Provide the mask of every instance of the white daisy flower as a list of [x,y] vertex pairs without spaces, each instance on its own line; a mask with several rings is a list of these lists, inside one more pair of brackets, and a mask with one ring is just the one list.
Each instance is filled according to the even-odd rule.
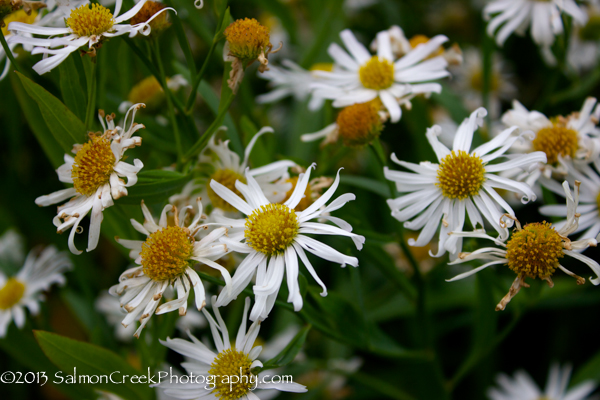
[[[113,201],[128,194],[126,187],[133,186],[137,181],[137,174],[144,164],[136,158],[132,165],[121,161],[126,150],[141,145],[142,138],[132,135],[145,126],[134,122],[136,111],[145,105],[137,104],[130,108],[125,117],[123,128],[114,125],[114,114],[107,115],[105,125],[103,110],[98,113],[104,132],[101,136],[90,132],[90,141],[82,145],[78,144],[73,147],[75,157],[65,154],[64,158],[65,164],[61,165],[56,171],[61,182],[74,184],[72,188],[63,189],[48,195],[38,197],[34,202],[39,206],[46,206],[64,201],[70,198],[68,202],[58,207],[58,211],[53,220],[59,234],[71,228],[68,241],[70,251],[74,254],[81,254],[74,244],[75,233],[80,231],[79,223],[90,211],[92,212],[89,230],[87,252],[94,250],[98,244],[104,209],[114,205]],[[127,177],[127,184],[120,178]],[[130,112],[131,122],[127,129]]]
[[526,277],[544,279],[552,289],[554,285],[551,277],[557,268],[575,278],[578,285],[585,284],[585,279],[576,275],[561,265],[559,259],[567,255],[584,263],[590,267],[597,278],[589,278],[594,285],[600,285],[600,265],[589,257],[583,256],[578,252],[591,246],[595,247],[597,243],[595,239],[585,239],[577,241],[572,241],[567,237],[578,229],[579,215],[576,210],[579,202],[579,188],[580,182],[576,181],[574,195],[570,191],[569,184],[565,180],[563,187],[567,202],[567,219],[560,229],[556,230],[550,223],[542,222],[528,223],[522,229],[519,222],[512,216],[505,214],[502,221],[505,226],[504,218],[516,222],[516,228],[513,232],[511,238],[506,243],[506,238],[494,238],[483,232],[451,232],[450,236],[478,238],[483,238],[491,240],[502,248],[492,247],[485,247],[470,253],[460,253],[458,257],[451,265],[462,263],[474,260],[482,260],[486,263],[470,271],[458,275],[447,281],[449,282],[465,278],[474,274],[492,265],[505,264],[517,274],[508,294],[496,305],[496,310],[503,310],[506,306],[522,287],[530,287],[525,281]]
[[[33,315],[37,315],[40,309],[39,302],[44,300],[44,296],[41,292],[48,290],[52,284],[56,283],[62,285],[66,282],[63,273],[73,267],[66,252],[60,252],[53,246],[49,246],[44,249],[37,248],[29,252],[20,271],[14,277],[8,277],[0,271],[0,338],[5,336],[12,319],[18,328],[22,329],[25,324],[25,307]],[[7,238],[4,234],[2,242]]]
[[598,22],[600,18],[600,2],[594,0],[586,3],[582,4],[589,18],[587,22],[584,26],[573,26],[571,32],[567,54],[567,62],[572,69],[578,74],[589,71],[597,65],[600,54],[600,50]]
[[[572,233],[577,233],[584,232],[580,235],[579,239],[592,238],[596,238],[600,232],[600,211],[599,207],[600,199],[600,177],[597,171],[600,170],[600,160],[595,160],[594,165],[595,169],[588,164],[576,166],[569,162],[562,163],[567,169],[567,181],[581,181],[580,194],[580,200],[582,203],[579,207],[578,211],[581,215],[579,218],[579,227]],[[557,204],[555,205],[547,205],[541,206],[539,210],[542,215],[561,217],[567,217],[568,213],[568,209],[566,205]],[[553,192],[564,197],[564,191],[560,184],[552,179],[541,177],[540,183]],[[554,224],[559,230],[568,220],[564,220]]]
[[[199,233],[205,227],[199,224],[203,216],[201,198],[197,198],[198,211],[189,226],[184,225],[191,206],[182,209],[178,212],[176,208],[169,204],[164,207],[158,223],[155,222],[148,208],[142,202],[142,211],[144,215],[143,225],[132,219],[131,223],[137,231],[147,236],[146,241],[115,239],[118,243],[131,250],[130,255],[138,266],[131,268],[121,274],[118,284],[111,287],[109,293],[114,296],[120,296],[120,303],[127,313],[121,324],[126,327],[139,317],[141,324],[133,336],[138,337],[153,313],[160,314],[177,310],[181,316],[186,315],[189,293],[194,289],[196,307],[199,311],[205,304],[205,292],[202,281],[192,265],[202,263],[220,271],[227,284],[231,284],[231,278],[227,270],[213,261],[228,253],[225,244],[215,243],[227,232],[225,228],[219,228],[214,230],[200,240],[196,240]],[[178,298],[158,306],[169,284],[176,288]],[[173,211],[174,225],[169,225],[167,215],[168,211]]]
[[[127,34],[131,37],[139,33],[146,36],[150,34],[150,21],[156,17],[162,12],[172,8],[164,8],[146,22],[133,25],[123,23],[136,15],[144,5],[147,0],[141,0],[130,10],[119,16],[123,0],[116,0],[114,16],[106,7],[95,3],[90,6],[86,4],[72,10],[65,22],[67,27],[53,27],[35,26],[18,22],[12,22],[7,28],[16,34],[11,37],[11,43],[21,43],[36,46],[31,53],[36,54],[45,54],[44,58],[33,66],[34,71],[41,75],[55,68],[71,54],[76,51],[82,46],[87,45],[90,54],[94,56],[97,48],[108,38]],[[27,37],[23,34],[31,34],[48,36],[47,39]],[[57,37],[55,35],[67,35]]]
[[570,365],[566,365],[562,368],[557,364],[553,364],[550,368],[549,374],[545,389],[542,391],[525,371],[520,370],[515,373],[513,378],[503,374],[499,374],[496,379],[499,386],[498,388],[490,388],[487,392],[487,397],[492,400],[586,400],[591,393],[595,390],[597,384],[592,381],[585,381],[568,390],[567,388],[572,368]]
[[505,226],[500,226],[500,218],[504,212],[514,215],[512,208],[495,190],[502,189],[523,195],[521,202],[535,201],[536,197],[529,185],[502,177],[496,173],[517,167],[525,169],[545,160],[545,153],[537,152],[512,158],[495,164],[489,163],[501,157],[524,134],[514,135],[518,127],[508,128],[490,141],[472,150],[471,147],[474,131],[483,125],[483,119],[487,113],[485,109],[481,108],[473,112],[458,128],[451,151],[437,139],[442,129],[436,125],[428,129],[426,136],[436,154],[439,163],[422,162],[418,164],[401,161],[392,153],[392,161],[413,172],[394,171],[384,168],[385,177],[395,182],[398,190],[402,195],[395,199],[387,200],[393,215],[398,221],[403,221],[406,228],[414,230],[422,229],[416,241],[409,239],[410,246],[425,246],[430,242],[441,222],[438,251],[435,257],[439,257],[448,251],[453,259],[462,248],[462,239],[458,236],[448,236],[450,231],[462,231],[467,215],[474,229],[484,226],[484,219],[504,238],[508,237],[508,231]]
[[[350,237],[359,251],[364,243],[365,237],[351,233],[352,227],[340,218],[329,216],[329,212],[339,209],[347,202],[355,199],[355,195],[350,193],[343,194],[326,206],[340,183],[339,171],[333,184],[323,195],[301,212],[297,208],[305,193],[313,164],[304,174],[300,174],[292,195],[282,204],[276,204],[269,201],[252,175],[246,172],[247,186],[238,180],[234,186],[244,195],[246,201],[226,187],[213,180],[210,183],[211,188],[226,201],[248,217],[244,219],[231,219],[220,217],[220,221],[230,228],[228,238],[221,238],[231,251],[248,254],[233,276],[230,290],[226,287],[219,295],[216,306],[226,305],[238,296],[256,274],[256,283],[253,288],[256,296],[250,319],[254,321],[266,319],[273,306],[286,272],[289,293],[288,302],[293,303],[296,312],[302,308],[303,302],[298,282],[298,256],[312,276],[323,289],[322,296],[326,296],[327,292],[324,284],[317,275],[306,255],[305,250],[323,259],[345,265],[358,266],[358,259],[344,254],[304,234],[335,235]],[[318,218],[330,221],[339,227],[309,221]]]
[[520,35],[524,34],[526,29],[531,25],[531,35],[534,42],[540,47],[546,62],[552,65],[557,62],[550,48],[555,41],[555,37],[564,31],[562,12],[572,17],[575,24],[582,25],[586,23],[588,16],[577,4],[574,0],[493,0],[486,5],[483,11],[485,20],[491,19],[487,27],[487,33],[491,36],[495,35],[497,44],[501,47],[508,37],[514,32]]
[[[242,321],[234,343],[231,342],[227,327],[216,305],[212,307],[217,321],[204,308],[202,311],[208,320],[210,325],[216,352],[195,337],[190,334],[191,342],[186,340],[169,338],[165,341],[159,340],[163,345],[186,357],[187,361],[181,364],[188,373],[198,377],[195,382],[185,384],[165,382],[151,386],[163,389],[165,394],[181,399],[201,399],[199,398],[230,400],[240,399],[247,400],[260,400],[259,395],[255,394],[253,390],[273,389],[286,392],[303,393],[307,391],[305,386],[292,382],[271,383],[262,373],[257,375],[252,372],[255,368],[260,368],[263,364],[257,359],[261,352],[262,346],[253,346],[260,330],[260,321],[253,322],[246,333],[247,316],[250,305],[250,299],[246,297]],[[232,379],[233,375],[240,379],[236,382]],[[216,300],[213,296],[213,305]]]
[[441,92],[441,86],[436,83],[418,83],[430,81],[448,76],[446,60],[440,56],[427,59],[439,49],[440,45],[448,40],[445,36],[439,35],[420,45],[398,60],[393,56],[389,31],[379,32],[377,36],[378,47],[376,55],[372,55],[355,37],[350,30],[344,30],[339,34],[350,55],[335,43],[329,45],[328,53],[340,68],[331,72],[323,71],[314,71],[315,75],[321,78],[320,82],[312,84],[315,96],[334,100],[333,107],[344,107],[352,104],[368,102],[378,97],[389,112],[392,122],[400,121],[401,114],[400,103],[408,101],[414,95],[421,93]]
[[574,161],[588,163],[598,158],[600,151],[600,129],[596,126],[600,117],[600,105],[596,105],[596,98],[588,97],[583,105],[581,111],[572,113],[566,117],[560,116],[550,118],[537,111],[529,111],[520,103],[516,100],[513,101],[513,108],[505,113],[502,117],[502,122],[507,126],[516,126],[524,130],[531,130],[536,134],[532,139],[516,142],[511,150],[515,152],[524,153],[535,151],[543,151],[547,157],[547,162],[530,172],[525,172],[516,179],[524,180],[532,186],[541,174],[549,178],[553,173],[566,174],[564,168],[559,161],[563,158],[569,158]]

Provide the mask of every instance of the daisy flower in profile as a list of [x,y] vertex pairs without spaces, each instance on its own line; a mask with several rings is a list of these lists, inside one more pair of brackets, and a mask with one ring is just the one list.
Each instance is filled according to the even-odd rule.
[[390,36],[388,31],[379,32],[377,36],[377,54],[373,55],[358,41],[350,30],[344,30],[339,34],[350,55],[335,43],[329,45],[328,53],[339,67],[332,72],[322,71],[313,72],[322,80],[312,84],[315,96],[334,100],[333,107],[343,107],[357,103],[363,103],[379,98],[389,113],[392,122],[400,121],[401,114],[400,102],[407,102],[410,97],[420,93],[441,92],[441,85],[434,83],[423,83],[448,76],[447,63],[442,56],[430,58],[448,38],[442,35],[436,36],[425,43],[417,46],[403,57],[397,60],[392,51]]
[[483,125],[483,119],[487,113],[485,109],[479,108],[470,115],[458,128],[454,137],[452,149],[448,148],[437,139],[442,130],[437,124],[427,130],[427,138],[437,156],[438,163],[423,162],[415,164],[398,160],[393,153],[392,158],[396,163],[412,172],[394,171],[384,168],[385,177],[396,183],[400,197],[387,200],[394,218],[404,223],[405,227],[412,230],[421,230],[417,240],[409,240],[410,246],[424,246],[428,244],[441,224],[437,257],[442,256],[447,250],[454,259],[462,247],[462,240],[458,235],[448,236],[449,232],[462,231],[467,215],[474,229],[484,226],[484,219],[504,238],[508,237],[506,226],[500,226],[500,218],[504,212],[514,216],[514,212],[508,203],[497,193],[496,189],[502,189],[521,194],[522,202],[535,201],[536,197],[531,187],[524,183],[501,177],[496,173],[518,167],[526,169],[538,162],[544,162],[545,156],[542,151],[511,158],[492,164],[491,162],[500,158],[521,135],[515,135],[517,127],[508,128],[491,140],[472,150],[471,147],[474,131]]
[[[162,12],[171,8],[164,8],[159,11],[147,21],[134,25],[122,23],[131,19],[142,9],[147,0],[142,0],[127,12],[119,16],[123,0],[116,0],[114,16],[108,8],[96,3],[90,6],[84,5],[72,10],[65,22],[67,27],[53,27],[35,26],[18,22],[12,22],[7,29],[16,34],[11,37],[11,43],[31,44],[37,46],[32,50],[32,54],[45,54],[44,58],[32,67],[40,75],[50,71],[59,65],[72,53],[76,51],[82,46],[88,45],[88,54],[95,56],[97,50],[107,38],[128,34],[131,37],[139,33],[148,36],[151,30],[149,23]],[[23,34],[32,34],[49,37],[47,39],[27,37]]]
[[[182,365],[188,373],[200,378],[190,383],[171,383],[167,381],[152,386],[164,390],[164,393],[178,399],[209,399],[234,400],[238,399],[251,400],[260,400],[260,396],[253,392],[257,389],[273,389],[286,392],[303,393],[307,391],[305,386],[292,382],[273,383],[263,374],[254,374],[253,370],[264,365],[257,359],[261,352],[263,346],[253,346],[260,331],[260,321],[254,321],[246,332],[248,311],[250,307],[250,299],[246,297],[242,321],[234,341],[230,339],[228,330],[217,306],[214,306],[215,299],[213,295],[213,311],[217,321],[204,309],[202,310],[210,325],[216,352],[189,333],[191,341],[169,338],[165,341],[159,340],[163,345],[186,357],[187,361]],[[230,378],[234,376],[240,378],[235,382]]]
[[488,400],[586,400],[598,385],[592,381],[585,381],[568,390],[567,387],[571,373],[572,368],[569,364],[561,368],[558,364],[553,364],[550,368],[548,379],[544,391],[542,391],[525,371],[520,370],[515,373],[513,378],[503,374],[499,374],[496,379],[499,386],[498,388],[490,388],[487,393]]
[[[252,175],[246,172],[247,186],[238,180],[235,186],[246,200],[213,179],[210,183],[211,188],[226,201],[248,217],[244,219],[234,219],[222,218],[216,219],[230,229],[227,238],[221,239],[232,251],[247,254],[232,278],[232,288],[222,290],[216,303],[219,307],[228,304],[237,297],[256,274],[256,283],[253,288],[255,295],[255,304],[249,318],[254,321],[265,319],[273,307],[285,273],[289,292],[288,302],[293,303],[295,311],[299,311],[303,304],[298,281],[298,256],[312,276],[323,289],[322,296],[327,294],[326,287],[316,273],[305,252],[306,251],[326,260],[346,265],[358,266],[358,259],[344,254],[306,235],[308,234],[349,236],[360,251],[365,237],[351,233],[352,227],[346,221],[328,214],[355,198],[355,194],[345,193],[326,206],[340,183],[339,170],[334,182],[328,190],[303,211],[296,209],[305,195],[313,163],[306,172],[300,175],[291,196],[281,205],[269,201]],[[309,222],[314,219],[322,219],[330,221],[338,226],[333,226],[317,222]]]
[[[105,115],[101,109],[98,115],[104,131],[103,134],[90,133],[90,140],[83,145],[78,144],[73,147],[75,157],[65,154],[64,158],[65,164],[61,165],[56,171],[61,182],[74,184],[72,188],[63,189],[48,195],[38,197],[34,202],[39,206],[48,206],[69,199],[71,200],[58,207],[57,216],[52,220],[59,234],[71,228],[68,241],[70,251],[74,254],[81,254],[74,244],[75,233],[80,231],[79,223],[90,211],[92,212],[89,230],[87,252],[94,250],[98,244],[104,209],[113,205],[113,201],[128,194],[126,188],[134,185],[137,181],[137,174],[144,164],[136,158],[132,165],[121,161],[126,150],[141,145],[141,137],[131,136],[145,125],[134,123],[135,112],[144,104],[136,104],[130,108],[126,115],[123,128],[114,125],[114,114]],[[130,113],[132,122],[127,128]],[[126,184],[120,177],[127,177]]]
[[[63,273],[73,267],[66,252],[60,252],[53,246],[49,246],[43,249],[38,248],[33,250],[28,254],[20,271],[14,276],[8,277],[0,271],[0,338],[5,336],[12,319],[18,328],[22,329],[25,324],[25,308],[29,309],[31,315],[37,315],[39,311],[39,302],[45,299],[41,292],[47,290],[55,283],[62,285],[66,282]],[[13,239],[5,234],[0,238],[0,242]]]
[[526,277],[544,279],[552,289],[554,284],[551,278],[557,268],[576,279],[578,285],[585,284],[585,279],[576,275],[561,265],[559,260],[567,255],[584,263],[590,267],[597,278],[589,278],[594,285],[600,285],[600,265],[589,257],[583,256],[578,252],[590,247],[594,247],[598,244],[595,239],[585,239],[577,241],[571,241],[567,236],[577,230],[579,217],[577,210],[579,199],[579,188],[580,182],[576,181],[574,195],[570,190],[569,185],[566,180],[563,184],[568,209],[567,219],[560,229],[556,229],[548,222],[538,222],[526,224],[523,228],[513,216],[505,214],[503,218],[503,225],[505,218],[516,221],[516,226],[509,240],[502,238],[493,238],[482,232],[451,232],[451,236],[478,238],[483,238],[491,240],[502,248],[490,247],[485,247],[470,253],[460,253],[458,257],[451,265],[462,263],[474,260],[483,260],[485,264],[448,280],[448,282],[466,278],[492,265],[507,264],[509,268],[517,274],[508,294],[504,297],[496,307],[497,311],[504,310],[506,306],[522,287],[530,287],[525,281]]
[[[231,283],[231,278],[227,270],[214,261],[227,253],[227,246],[216,241],[228,232],[225,228],[219,228],[212,231],[200,240],[196,239],[205,226],[199,224],[203,216],[201,198],[197,198],[198,211],[189,226],[184,226],[191,206],[178,210],[169,204],[164,207],[157,224],[146,206],[142,201],[143,225],[132,219],[131,223],[137,231],[147,236],[146,241],[126,240],[116,237],[117,242],[131,250],[130,255],[138,266],[131,268],[121,274],[118,284],[111,287],[109,293],[114,296],[120,296],[121,305],[128,314],[121,323],[126,327],[139,317],[141,324],[133,336],[138,337],[152,315],[178,310],[181,316],[186,315],[189,293],[194,290],[196,307],[200,311],[206,303],[204,286],[198,274],[192,267],[199,262],[220,271],[226,283]],[[177,298],[158,306],[169,284],[176,288]],[[167,212],[173,211],[174,224],[170,226]]]
[[586,13],[577,4],[574,0],[493,0],[485,6],[483,12],[485,20],[490,20],[487,29],[488,36],[496,36],[497,45],[502,46],[508,37],[514,32],[523,35],[526,29],[531,25],[531,35],[534,42],[541,47],[542,54],[548,64],[554,65],[556,60],[550,48],[554,42],[556,36],[563,33],[564,29],[561,15],[563,12],[571,17],[576,25],[584,25],[588,18]]
[[519,141],[513,145],[512,151],[524,153],[535,151],[543,151],[547,157],[546,163],[541,165],[530,173],[526,172],[519,180],[524,179],[531,185],[542,175],[549,177],[554,173],[567,174],[560,162],[563,159],[571,159],[577,162],[588,163],[599,157],[600,151],[600,130],[596,126],[600,117],[600,106],[595,98],[590,97],[585,100],[581,110],[565,117],[559,116],[550,118],[537,111],[529,111],[520,103],[516,100],[513,101],[513,108],[505,113],[502,117],[502,122],[507,126],[517,126],[524,130],[532,130],[536,135],[530,140]]

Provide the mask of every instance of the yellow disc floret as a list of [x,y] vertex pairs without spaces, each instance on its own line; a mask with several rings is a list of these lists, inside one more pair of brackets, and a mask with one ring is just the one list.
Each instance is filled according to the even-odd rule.
[[544,221],[541,223],[532,223],[528,224],[521,230],[514,232],[507,244],[506,256],[509,268],[519,275],[518,276],[544,279],[548,278],[552,275],[559,264],[559,258],[564,258],[563,247],[563,242],[560,236],[554,229],[551,224]]
[[374,56],[359,68],[359,77],[362,84],[365,88],[376,90],[381,90],[389,88],[394,82],[394,65],[386,59],[380,58],[378,56]]
[[250,247],[259,252],[269,255],[282,254],[287,247],[291,245],[299,230],[299,223],[295,211],[282,204],[268,204],[254,210],[252,214],[246,218],[245,228],[245,234],[246,242]]
[[470,155],[461,149],[457,152],[453,151],[442,159],[439,167],[437,173],[438,182],[436,186],[440,187],[444,196],[451,199],[463,199],[478,194],[483,184],[485,171],[483,160],[475,155]]
[[88,37],[100,35],[111,30],[115,22],[112,14],[109,9],[94,2],[89,8],[86,4],[72,10],[69,17],[66,21],[66,25],[79,37]]
[[553,123],[552,126],[543,128],[537,132],[535,139],[533,141],[533,148],[537,151],[543,151],[547,157],[547,164],[555,164],[558,160],[558,156],[564,157],[567,156],[574,157],[578,146],[578,136],[576,131],[568,128],[562,123]]
[[[427,43],[430,39],[430,38],[425,35],[419,34],[418,34],[414,36],[409,40],[409,43],[412,49],[416,48],[418,45]],[[427,58],[431,58],[442,55],[444,53],[444,49],[441,45],[436,51],[430,54]]]
[[5,17],[4,20],[5,26],[2,27],[2,33],[6,36],[10,34],[8,30],[8,24],[11,22],[19,22],[27,24],[32,24],[35,20],[38,14],[34,9],[29,15],[22,9],[14,12]]
[[[243,183],[247,183],[245,177],[232,169],[218,169],[208,180],[214,180],[226,187],[243,199],[243,195],[237,190],[234,183],[238,180]],[[207,186],[208,195],[213,206],[229,212],[235,212],[237,209],[224,200],[208,185]]]
[[0,309],[5,310],[10,309],[20,301],[25,291],[25,285],[21,282],[15,278],[9,278],[6,282],[4,286],[0,290]]
[[[296,211],[303,211],[310,206],[313,202],[311,196],[311,185],[308,183],[303,197],[298,204],[294,209]],[[286,192],[286,197],[279,203],[284,203],[290,198],[294,191],[298,182],[298,176],[297,176],[286,179],[286,182],[293,184],[290,190]]]
[[109,181],[116,160],[111,148],[111,140],[103,136],[91,135],[90,140],[80,147],[75,156],[71,174],[76,191],[81,194],[87,196],[94,194],[99,187],[105,184]]
[[[238,351],[234,348],[221,351],[214,360],[208,372],[211,376],[214,376],[214,389],[211,393],[221,400],[235,400],[244,397],[255,385],[256,377],[251,374],[250,369],[252,361],[246,353]],[[231,379],[235,376],[237,379]]]
[[265,53],[270,45],[269,29],[261,24],[255,19],[244,18],[236,20],[225,29],[224,34],[229,44],[229,50],[231,55],[238,58],[244,62],[248,62],[257,59],[261,53]]
[[150,0],[148,0],[136,15],[131,18],[130,25],[135,25],[146,22],[156,14],[160,12],[158,16],[149,22],[151,29],[149,36],[154,36],[159,33],[168,28],[171,24],[168,18],[168,15],[166,11],[160,11],[167,7],[163,4]]
[[336,122],[338,126],[338,132],[343,141],[344,145],[349,146],[362,146],[369,143],[379,136],[383,128],[383,124],[378,113],[381,104],[378,100],[359,104],[355,104],[344,108],[338,115]]
[[194,239],[190,235],[189,230],[176,226],[170,226],[150,234],[143,244],[140,254],[144,274],[155,281],[161,281],[174,278],[184,273],[190,263],[190,258],[193,254],[194,245],[193,247]]
[[164,92],[160,84],[153,74],[139,82],[132,88],[128,95],[128,101],[134,104],[140,103],[144,103],[148,110],[156,109],[161,104],[164,99]]

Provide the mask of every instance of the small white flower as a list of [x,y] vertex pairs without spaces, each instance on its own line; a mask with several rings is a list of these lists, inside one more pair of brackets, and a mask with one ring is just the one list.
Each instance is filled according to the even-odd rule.
[[[223,217],[216,219],[230,228],[228,238],[221,238],[231,251],[247,254],[233,276],[230,290],[226,287],[219,295],[216,306],[226,305],[238,296],[256,274],[256,283],[253,289],[256,296],[250,319],[254,321],[266,319],[273,306],[285,273],[289,292],[288,302],[293,303],[295,311],[299,311],[303,304],[298,281],[298,256],[323,290],[322,297],[327,294],[326,287],[317,275],[306,255],[305,250],[323,259],[345,265],[358,266],[358,259],[348,256],[306,235],[306,234],[335,235],[350,237],[360,251],[365,237],[351,233],[352,227],[342,219],[327,214],[338,209],[348,202],[355,199],[355,195],[350,193],[343,194],[326,206],[326,202],[330,200],[339,184],[339,171],[333,184],[323,195],[302,211],[296,211],[304,195],[310,178],[311,165],[307,171],[299,176],[298,181],[290,198],[282,204],[274,204],[269,201],[252,175],[246,172],[247,186],[238,180],[234,186],[244,197],[246,201],[224,186],[213,180],[210,185],[214,191],[226,201],[248,217],[244,219],[229,219]],[[339,227],[308,221],[319,218],[330,221]]]
[[312,84],[315,96],[334,100],[333,107],[343,107],[357,103],[365,103],[378,97],[388,111],[392,122],[400,121],[401,114],[400,103],[406,103],[412,96],[421,93],[441,92],[441,86],[436,83],[423,83],[448,76],[447,63],[442,56],[430,58],[447,39],[444,35],[439,35],[420,45],[398,60],[393,55],[389,31],[379,32],[377,36],[377,55],[371,55],[364,45],[358,42],[350,30],[344,30],[339,34],[350,55],[334,42],[329,47],[328,52],[339,68],[331,72],[323,71],[314,71],[315,76],[321,77],[320,82]]
[[517,167],[526,169],[530,166],[545,160],[545,153],[537,152],[512,158],[495,164],[489,163],[501,157],[521,135],[513,135],[518,127],[508,128],[491,140],[472,150],[471,145],[474,131],[483,124],[483,119],[487,113],[482,107],[472,113],[459,127],[454,138],[451,151],[437,139],[442,129],[436,125],[428,129],[426,136],[436,154],[439,163],[421,162],[419,165],[398,160],[393,153],[392,158],[395,162],[412,172],[394,171],[384,168],[385,177],[395,182],[398,190],[402,195],[395,199],[387,200],[393,215],[398,221],[405,221],[404,227],[414,230],[422,229],[417,240],[408,239],[411,246],[423,246],[428,245],[441,223],[437,257],[448,251],[453,259],[462,248],[462,239],[457,236],[448,236],[450,231],[462,231],[467,215],[474,229],[484,226],[484,219],[504,238],[508,237],[508,230],[500,225],[500,218],[504,212],[514,215],[512,208],[495,190],[502,189],[522,194],[522,202],[535,201],[536,196],[528,184],[501,177],[496,173]]
[[[198,382],[184,384],[166,382],[153,385],[163,390],[166,394],[178,399],[197,399],[204,398],[230,400],[238,399],[251,400],[260,400],[259,396],[254,393],[254,389],[273,389],[286,392],[303,393],[307,391],[305,386],[292,382],[268,383],[264,373],[256,375],[251,371],[255,368],[260,368],[263,364],[257,359],[261,352],[262,346],[253,346],[260,329],[260,321],[253,322],[246,333],[247,316],[250,305],[250,299],[246,297],[244,310],[240,327],[234,342],[231,342],[227,327],[217,307],[213,305],[213,310],[217,321],[204,309],[202,311],[208,320],[210,325],[216,352],[195,337],[190,334],[191,342],[186,340],[169,338],[165,341],[160,341],[163,345],[186,357],[187,361],[182,365],[189,374],[202,377]],[[237,383],[233,381],[232,376],[241,377]],[[213,303],[217,300],[213,296]]]
[[[146,205],[142,202],[142,211],[144,215],[143,225],[132,219],[131,223],[136,230],[148,237],[145,241],[116,239],[118,243],[131,250],[130,255],[138,266],[129,269],[121,274],[118,284],[111,287],[109,293],[114,296],[120,296],[120,303],[127,313],[121,324],[126,327],[139,317],[141,323],[134,336],[138,337],[153,313],[160,314],[177,310],[181,316],[186,315],[189,293],[194,289],[196,307],[199,311],[206,304],[203,284],[198,274],[191,266],[197,263],[202,263],[220,271],[226,283],[231,283],[231,278],[227,270],[213,261],[227,253],[226,245],[215,242],[227,233],[225,228],[219,228],[212,231],[200,240],[195,239],[204,227],[198,224],[203,217],[201,200],[197,198],[198,211],[189,226],[184,225],[190,206],[182,209],[178,212],[176,208],[169,204],[164,207],[157,225]],[[169,284],[174,286],[177,292],[177,298],[158,306]],[[174,215],[174,225],[169,226],[167,213],[172,210]]]
[[579,252],[591,246],[595,247],[597,243],[595,239],[585,239],[577,241],[571,241],[567,236],[577,230],[579,217],[577,210],[579,199],[579,188],[580,182],[576,181],[574,195],[570,191],[569,184],[565,180],[563,187],[567,203],[567,220],[557,231],[550,223],[529,223],[522,228],[519,222],[513,217],[506,214],[502,216],[516,222],[516,227],[513,231],[511,238],[506,242],[506,238],[494,238],[483,232],[451,232],[451,236],[489,239],[502,248],[484,247],[470,253],[460,253],[458,257],[451,265],[462,263],[474,260],[482,260],[486,263],[470,271],[458,275],[447,282],[463,279],[492,265],[506,265],[517,274],[508,294],[496,305],[496,310],[504,310],[506,306],[522,287],[530,287],[525,281],[526,277],[544,279],[551,289],[554,285],[551,277],[557,268],[575,278],[578,285],[585,284],[585,279],[568,270],[560,264],[559,259],[567,255],[584,263],[590,267],[597,278],[589,278],[593,285],[600,285],[600,265],[589,257],[583,256]]
[[[38,248],[29,252],[20,271],[14,277],[8,277],[0,271],[0,338],[5,336],[10,323],[13,319],[18,329],[22,329],[25,324],[25,308],[29,309],[31,315],[37,315],[39,311],[39,302],[44,300],[44,296],[41,292],[49,289],[52,284],[56,283],[62,285],[66,282],[63,273],[73,267],[66,252],[60,252],[53,246],[49,246],[44,249]],[[5,244],[13,243],[13,236],[5,234],[0,238],[0,248]]]
[[[103,112],[98,113],[104,132],[101,136],[90,134],[90,141],[82,145],[78,144],[73,147],[75,157],[65,154],[64,159],[65,163],[56,170],[60,182],[72,183],[74,187],[60,190],[49,195],[39,197],[34,201],[39,207],[58,203],[70,198],[68,202],[58,207],[58,211],[53,220],[59,234],[71,228],[68,241],[70,251],[74,254],[82,254],[74,245],[74,234],[81,229],[79,225],[81,221],[90,211],[92,212],[88,238],[87,252],[94,250],[98,244],[104,209],[114,205],[113,201],[128,194],[126,187],[133,186],[137,181],[137,174],[144,164],[136,158],[133,165],[121,161],[126,150],[141,145],[142,138],[132,135],[145,126],[134,122],[136,111],[145,105],[137,104],[130,108],[125,117],[123,128],[114,125],[114,115],[107,115],[105,125]],[[127,127],[130,112],[131,114],[131,124]],[[127,177],[127,184],[120,178]]]
[[593,69],[598,64],[598,60],[600,56],[600,44],[598,40],[599,31],[597,22],[600,17],[600,3],[597,1],[592,1],[582,4],[585,9],[589,19],[586,25],[582,26],[575,25],[571,31],[567,56],[567,62],[578,75]]
[[566,365],[562,368],[557,364],[553,364],[550,368],[548,379],[545,389],[543,392],[526,372],[521,370],[517,371],[512,378],[504,374],[499,374],[496,379],[499,386],[498,388],[490,388],[487,392],[487,396],[491,400],[586,400],[597,386],[593,381],[585,381],[568,390],[567,387],[572,369],[570,365]]
[[514,32],[520,35],[524,34],[526,29],[531,25],[531,35],[534,42],[541,47],[542,53],[547,63],[552,65],[557,62],[550,49],[557,35],[562,34],[564,29],[561,16],[563,12],[572,17],[575,24],[582,25],[586,23],[588,16],[577,4],[574,0],[493,0],[487,4],[483,11],[484,18],[491,19],[487,27],[487,33],[491,36],[495,35],[497,44],[502,46],[508,37]]

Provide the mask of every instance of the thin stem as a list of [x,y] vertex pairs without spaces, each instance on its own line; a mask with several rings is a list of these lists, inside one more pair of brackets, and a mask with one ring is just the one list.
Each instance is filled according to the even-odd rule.
[[22,73],[22,72],[14,57],[10,48],[4,36],[4,34],[0,28],[0,42],[1,42],[5,52],[11,64],[15,67],[17,71]]
[[96,79],[97,61],[95,57],[92,58],[90,57],[89,61],[90,65],[88,70],[86,67],[87,93],[88,95],[86,112],[85,123],[86,130],[91,130],[92,121],[93,121],[95,112],[96,94],[97,83]]
[[204,61],[200,71],[194,78],[191,88],[192,89],[185,108],[185,113],[190,114],[194,106],[197,95],[196,93],[199,85],[204,75],[205,71],[215,49],[216,45],[219,41],[214,38],[208,53]]

